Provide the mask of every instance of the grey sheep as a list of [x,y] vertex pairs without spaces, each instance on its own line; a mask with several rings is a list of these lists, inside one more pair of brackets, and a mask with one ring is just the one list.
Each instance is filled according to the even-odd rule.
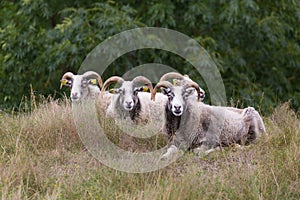
[[198,84],[192,81],[186,81],[186,83],[176,86],[166,81],[161,81],[155,87],[152,94],[152,99],[154,99],[158,88],[162,88],[163,93],[168,96],[168,100],[165,106],[165,111],[164,130],[171,134],[172,137],[170,147],[167,152],[163,157],[167,157],[181,148],[184,150],[190,150],[198,148],[210,149],[219,146],[235,144],[246,144],[254,141],[261,136],[262,133],[265,133],[265,129],[262,121],[257,111],[250,107],[242,110],[238,110],[233,108],[207,105],[192,98],[187,98],[194,93],[191,88],[195,88],[200,96],[200,90]]

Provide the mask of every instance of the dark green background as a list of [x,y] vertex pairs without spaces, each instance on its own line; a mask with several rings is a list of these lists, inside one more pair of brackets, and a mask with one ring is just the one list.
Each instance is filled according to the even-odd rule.
[[[128,29],[150,26],[170,28],[179,31],[196,40],[205,48],[216,63],[220,71],[225,84],[228,103],[232,102],[242,107],[250,105],[268,114],[278,103],[291,100],[293,108],[298,109],[300,100],[300,1],[296,0],[275,1],[229,0],[212,0],[140,1],[136,0],[108,1],[70,0],[66,1],[50,0],[25,0],[21,1],[0,1],[0,40],[1,44],[0,65],[0,101],[1,109],[21,108],[20,103],[25,96],[30,96],[31,89],[35,95],[51,95],[59,99],[67,89],[59,91],[59,81],[63,72],[70,71],[76,73],[85,57],[92,49],[108,37]],[[137,65],[156,62],[171,66],[183,73],[187,73],[205,88],[205,84],[201,82],[201,77],[188,62],[171,53],[159,50],[147,49],[129,53],[116,60],[104,75],[104,80],[112,75],[120,75]]]

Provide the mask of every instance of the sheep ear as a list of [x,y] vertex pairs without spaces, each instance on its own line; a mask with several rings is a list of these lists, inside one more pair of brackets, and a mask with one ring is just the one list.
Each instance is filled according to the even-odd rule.
[[143,88],[143,92],[149,92],[150,91],[149,87],[145,86],[141,87]]
[[109,90],[109,93],[114,94],[118,94],[122,92],[122,89],[118,88],[113,88]]
[[63,79],[61,80],[60,81],[62,86],[66,86],[68,82],[68,80],[67,79]]
[[97,80],[95,79],[90,79],[88,82],[88,83],[93,85],[97,85]]
[[63,80],[60,80],[61,84],[61,88],[63,86],[71,87],[72,85],[72,80],[65,79],[61,79]]
[[174,86],[178,86],[180,84],[180,80],[176,79],[173,79],[173,84]]
[[109,93],[113,94],[117,94],[117,93],[116,89],[113,88],[109,90]]
[[143,86],[139,87],[135,87],[134,90],[136,92],[148,92],[149,90],[150,89],[146,86]]

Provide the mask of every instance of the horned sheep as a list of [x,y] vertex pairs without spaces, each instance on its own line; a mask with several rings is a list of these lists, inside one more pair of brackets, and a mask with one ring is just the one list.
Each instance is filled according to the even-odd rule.
[[[151,101],[151,95],[153,88],[152,84],[149,79],[143,76],[139,76],[135,77],[132,81],[126,81],[121,77],[117,76],[113,76],[105,81],[102,88],[101,92],[104,92],[110,84],[117,83],[121,85],[119,88],[110,89],[112,93],[114,93],[112,100],[107,110],[106,115],[107,117],[111,117],[115,119],[127,119],[131,122],[137,124],[146,124],[153,120],[158,120],[162,114],[163,105],[167,102],[167,97],[162,94],[158,94],[158,98],[157,102]],[[150,92],[144,92],[145,87],[141,86],[138,86],[138,83],[143,83],[148,89],[149,87]]]
[[92,109],[96,107],[98,117],[102,117],[104,112],[106,113],[107,108],[111,101],[112,94],[106,92],[101,95],[101,88],[103,84],[101,76],[96,72],[92,71],[88,71],[81,75],[75,75],[71,72],[67,72],[62,76],[60,88],[66,86],[71,88],[70,96],[73,103],[75,103],[73,108],[77,108],[80,110],[84,109],[85,112],[88,112],[88,108],[92,108]]
[[205,149],[213,148],[217,146],[236,144],[245,144],[253,141],[260,137],[262,133],[265,133],[265,128],[262,120],[258,113],[254,108],[250,107],[240,110],[228,107],[214,106],[207,105],[201,102],[197,102],[194,98],[187,98],[194,92],[190,88],[195,88],[199,95],[200,90],[198,84],[192,81],[187,81],[183,84],[176,86],[167,81],[160,81],[155,87],[152,94],[152,99],[154,99],[158,88],[162,88],[163,93],[168,96],[168,100],[165,106],[165,113],[164,130],[170,134],[171,132],[171,141],[170,146],[166,154],[163,155],[163,159],[169,156],[180,148],[184,150],[190,150],[205,147]]
[[88,71],[81,75],[75,75],[71,72],[67,72],[63,75],[61,80],[60,89],[64,86],[70,87],[71,88],[70,97],[73,103],[74,102],[78,102],[88,98],[94,98],[100,94],[100,89],[97,85],[97,80],[100,87],[102,87],[102,81],[101,76],[97,73],[93,71]]

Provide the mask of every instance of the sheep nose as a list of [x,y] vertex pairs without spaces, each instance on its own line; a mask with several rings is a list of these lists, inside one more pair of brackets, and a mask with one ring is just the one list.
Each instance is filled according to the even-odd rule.
[[75,92],[73,93],[72,94],[72,98],[74,99],[78,98],[78,94],[79,93]]
[[175,110],[178,111],[181,109],[181,106],[176,106],[174,105]]
[[131,106],[132,102],[133,101],[126,101],[125,104],[126,102],[127,106]]

